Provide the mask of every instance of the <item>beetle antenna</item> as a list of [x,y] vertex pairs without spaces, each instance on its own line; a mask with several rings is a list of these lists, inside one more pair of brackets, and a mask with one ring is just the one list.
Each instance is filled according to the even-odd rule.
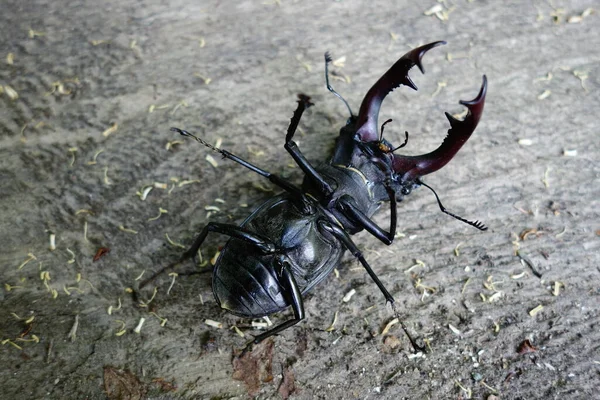
[[426,187],[432,191],[436,198],[439,205],[441,211],[457,219],[474,227],[482,231],[486,231],[488,228],[481,222],[477,220],[474,222],[470,221],[452,213],[446,210],[441,201],[439,197],[433,188],[423,182],[419,178],[415,182]]
[[408,133],[409,132],[405,131],[405,139],[404,143],[403,143],[399,146],[395,148],[390,151],[392,153],[397,150],[401,148],[405,147],[408,141]]
[[[403,143],[395,148],[388,151],[386,152],[388,153],[392,153],[397,150],[401,148],[405,147],[408,141],[408,133],[409,132],[405,131],[405,139]],[[381,126],[379,141],[380,143],[383,142],[383,137],[384,129],[385,125],[393,121],[392,119],[387,119]]]
[[184,136],[190,137],[214,151],[220,153],[225,157],[226,157],[226,155],[223,150],[220,149],[214,146],[193,134],[185,130],[173,127],[169,129],[174,132],[177,132]]
[[328,65],[332,60],[332,59],[329,52],[326,52],[324,56],[325,58],[325,73],[326,85],[328,90],[335,95],[340,99],[341,99],[346,106],[350,114],[351,119],[354,115],[349,105],[345,99],[337,92],[332,87],[329,82],[329,78]]
[[381,142],[383,141],[383,137],[384,129],[385,125],[393,121],[392,119],[387,119],[381,126],[380,133],[379,142]]

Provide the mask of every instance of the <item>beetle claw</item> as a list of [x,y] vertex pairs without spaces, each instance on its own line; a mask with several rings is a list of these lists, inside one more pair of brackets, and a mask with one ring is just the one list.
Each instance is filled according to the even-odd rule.
[[415,64],[424,75],[425,71],[421,61],[424,54],[428,51],[433,48],[441,45],[445,45],[447,43],[444,41],[435,41],[437,42],[430,43],[419,47],[412,50],[403,56],[402,59],[410,60],[414,66]]
[[483,80],[482,85],[478,94],[473,100],[468,101],[460,100],[459,103],[464,106],[468,108],[469,112],[472,117],[470,122],[474,125],[473,130],[477,124],[482,114],[487,90],[487,79],[486,75],[483,75]]
[[407,86],[417,91],[417,87],[408,75],[409,70],[416,65],[423,74],[424,70],[422,63],[422,58],[426,52],[435,47],[446,44],[446,41],[438,41],[421,46],[410,51],[401,57],[375,84],[367,93],[362,103],[357,120],[357,132],[363,142],[376,141],[378,137],[377,132],[377,119],[382,102],[388,93],[401,85]]
[[403,156],[394,154],[393,167],[394,171],[402,176],[404,181],[413,181],[427,174],[437,171],[449,162],[469,138],[474,131],[481,117],[483,111],[487,89],[487,79],[484,74],[482,85],[478,94],[474,99],[468,101],[462,100],[458,102],[469,109],[467,115],[463,120],[458,120],[448,113],[445,113],[451,127],[446,137],[443,142],[437,149],[430,153],[417,156]]

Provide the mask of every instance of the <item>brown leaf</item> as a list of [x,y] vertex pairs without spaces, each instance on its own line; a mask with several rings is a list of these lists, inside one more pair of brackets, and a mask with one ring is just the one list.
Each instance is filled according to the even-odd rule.
[[162,391],[176,391],[177,389],[177,385],[176,385],[174,380],[171,382],[165,380],[164,378],[159,377],[157,378],[152,379],[152,382],[158,384],[160,387]]
[[519,355],[520,355],[537,351],[537,348],[532,345],[530,341],[526,339],[518,346],[517,351]]
[[516,370],[512,371],[509,372],[506,376],[504,382],[506,384],[512,380],[521,376],[522,372],[523,372],[522,369],[518,368]]
[[146,389],[134,374],[127,370],[122,370],[108,366],[104,368],[104,386],[108,400],[141,400],[145,398]]
[[401,343],[400,339],[397,336],[393,335],[387,335],[384,339],[383,341],[382,352],[389,354],[397,353],[400,349]]
[[528,228],[530,229],[523,230],[520,234],[519,236],[522,241],[525,241],[530,235],[534,235],[537,237],[544,233],[535,228]]
[[284,367],[283,372],[283,377],[280,385],[278,389],[279,394],[283,397],[284,400],[288,399],[290,395],[297,391],[295,384],[295,379],[293,371],[288,367]]
[[105,255],[110,252],[110,249],[106,247],[100,247],[97,251],[93,259],[94,262],[99,260],[99,259]]
[[272,339],[268,339],[253,347],[252,351],[244,351],[239,355],[234,355],[233,362],[233,379],[243,381],[246,385],[250,396],[256,395],[260,389],[262,383],[270,382],[273,380],[272,369],[273,348],[274,344]]

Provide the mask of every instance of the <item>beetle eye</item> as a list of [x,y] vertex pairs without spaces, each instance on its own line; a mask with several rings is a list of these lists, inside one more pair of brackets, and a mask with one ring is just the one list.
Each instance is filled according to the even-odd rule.
[[378,149],[384,153],[388,153],[392,150],[391,149],[387,144],[382,141],[380,142],[378,142]]
[[409,195],[411,192],[411,188],[409,187],[404,187],[401,189],[401,193],[404,195]]

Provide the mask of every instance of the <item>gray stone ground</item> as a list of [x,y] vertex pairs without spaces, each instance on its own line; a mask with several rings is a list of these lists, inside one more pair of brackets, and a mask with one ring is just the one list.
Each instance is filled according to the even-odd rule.
[[[599,398],[600,376],[600,279],[599,164],[600,8],[597,1],[457,1],[452,2],[364,1],[293,2],[91,1],[3,1],[0,17],[0,184],[0,322],[0,397],[4,399],[201,398],[293,398],[394,399],[403,398],[566,399]],[[190,129],[259,165],[298,181],[302,178],[281,145],[299,91],[311,95],[315,103],[301,122],[300,146],[312,161],[325,160],[347,115],[342,103],[324,89],[322,55],[327,49],[346,60],[333,83],[356,110],[367,89],[401,55],[414,46],[443,38],[450,44],[425,56],[426,75],[411,71],[419,92],[401,88],[386,98],[381,117],[395,119],[385,132],[396,143],[407,129],[411,134],[407,152],[422,153],[439,145],[448,127],[442,111],[461,112],[458,100],[475,96],[484,72],[490,80],[485,114],[474,136],[449,166],[427,178],[450,209],[468,218],[483,220],[491,229],[483,234],[440,213],[431,194],[422,188],[399,206],[401,236],[388,248],[364,233],[354,237],[401,308],[408,330],[430,345],[427,353],[414,355],[398,324],[383,333],[393,314],[372,282],[350,257],[305,299],[307,320],[259,348],[253,359],[240,361],[232,355],[253,333],[249,322],[222,312],[212,298],[209,273],[156,280],[158,292],[148,307],[140,307],[126,291],[182,253],[164,237],[188,246],[206,221],[239,222],[274,189],[258,177],[223,159],[215,169],[205,160],[209,150],[189,140],[166,149],[169,142],[182,139],[168,130],[171,125]],[[203,247],[204,258],[210,258],[226,238],[215,234]],[[154,188],[143,202],[135,193],[156,182],[165,183],[168,189]],[[519,345],[528,338],[536,351],[518,355]],[[97,262],[91,261],[100,246],[111,251]],[[205,325],[206,318],[223,323],[222,330]],[[423,12],[439,4],[441,18]],[[244,340],[229,328],[235,325],[248,334]],[[347,304],[340,299],[353,288],[357,292]],[[141,293],[147,304],[154,290],[151,286]],[[50,233],[56,236],[56,250],[49,251]],[[384,210],[377,219],[385,225],[390,212]],[[208,216],[207,206],[218,206],[221,211]],[[276,322],[289,317],[289,313],[271,317]],[[521,263],[516,250],[532,264]],[[193,271],[188,263],[177,272]],[[139,334],[133,330],[145,318]],[[594,12],[578,19],[590,7]]]

